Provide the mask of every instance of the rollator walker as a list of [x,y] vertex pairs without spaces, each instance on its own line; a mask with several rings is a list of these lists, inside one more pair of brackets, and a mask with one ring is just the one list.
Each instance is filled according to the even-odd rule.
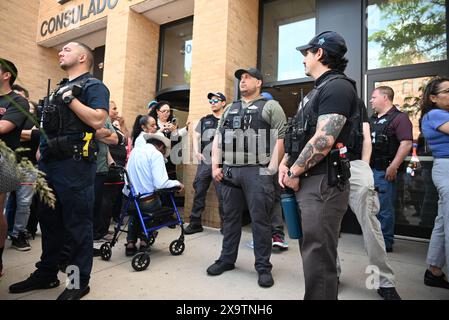
[[[126,178],[125,187],[129,189],[129,194],[123,207],[118,221],[114,228],[114,234],[112,240],[103,244],[100,248],[101,258],[106,261],[110,260],[112,253],[112,249],[118,241],[119,236],[122,232],[129,233],[128,229],[124,228],[129,224],[129,218],[124,227],[123,223],[126,216],[135,216],[134,224],[136,231],[139,230],[141,239],[148,243],[150,248],[154,243],[158,233],[157,230],[166,227],[175,228],[178,224],[181,229],[181,233],[178,239],[172,241],[169,246],[170,253],[175,256],[182,254],[185,250],[183,222],[174,199],[174,193],[180,189],[178,187],[174,188],[157,190],[153,193],[137,194],[129,177],[128,173],[124,167],[119,167]],[[138,200],[152,195],[168,195],[173,207],[163,207],[155,211],[149,212],[143,212],[140,208]],[[133,258],[131,264],[135,271],[140,271],[147,269],[150,263],[150,249],[145,251],[136,253]]]

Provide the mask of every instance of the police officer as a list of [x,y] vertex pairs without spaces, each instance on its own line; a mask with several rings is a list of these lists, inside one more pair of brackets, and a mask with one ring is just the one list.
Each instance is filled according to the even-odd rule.
[[393,89],[387,86],[379,86],[372,93],[370,101],[374,112],[370,119],[373,150],[370,164],[373,170],[375,186],[379,191],[380,210],[378,216],[381,225],[387,252],[392,252],[394,240],[395,214],[396,182],[397,173],[399,168],[410,151],[412,147],[413,134],[412,129],[412,123],[406,114],[401,112],[393,105],[394,93]]
[[[272,175],[283,156],[283,140],[285,132],[285,115],[279,103],[274,100],[268,101],[260,95],[263,79],[260,71],[254,68],[240,69],[235,72],[235,77],[240,80],[239,86],[242,96],[240,100],[229,105],[223,114],[218,125],[219,135],[214,138],[212,152],[212,167],[214,179],[222,182],[223,205],[223,240],[221,254],[217,261],[206,270],[209,275],[219,275],[228,270],[234,269],[234,264],[237,258],[238,250],[241,234],[243,212],[248,208],[252,222],[252,230],[254,242],[255,268],[258,273],[258,284],[262,287],[271,287],[274,283],[271,272],[272,266],[270,262],[272,244],[271,239],[271,212],[273,204],[274,185]],[[219,167],[223,155],[224,162],[223,168]]]
[[[190,224],[184,230],[184,234],[192,234],[203,231],[201,220],[201,215],[204,210],[206,197],[211,181],[213,181],[219,204],[219,214],[222,221],[223,209],[221,195],[221,184],[212,179],[212,169],[210,156],[211,154],[211,146],[219,120],[223,112],[223,109],[226,104],[226,97],[220,92],[215,93],[208,93],[207,97],[212,111],[212,113],[200,119],[195,131],[195,141],[193,145],[195,155],[199,163],[193,185],[195,192],[192,209],[190,217]],[[200,145],[201,150],[198,151],[198,145]]]
[[96,130],[103,127],[108,116],[109,92],[105,85],[90,74],[93,62],[92,51],[85,45],[78,42],[70,42],[64,46],[59,54],[59,66],[67,72],[68,79],[64,79],[50,96],[44,109],[42,122],[46,135],[42,137],[40,146],[41,158],[39,162],[39,168],[46,173],[49,184],[58,198],[55,209],[47,208],[42,213],[40,219],[42,234],[42,254],[36,270],[28,279],[10,286],[10,293],[20,293],[38,289],[54,288],[60,284],[57,277],[59,256],[67,238],[70,254],[67,270],[69,282],[66,288],[57,299],[78,300],[90,291],[89,282],[93,259],[92,243],[93,239],[92,222],[94,198],[94,185],[96,166],[96,146],[93,138]]
[[304,56],[305,73],[315,79],[315,88],[304,99],[293,122],[289,120],[294,130],[288,128],[288,134],[294,136],[286,136],[286,155],[282,161],[279,171],[279,182],[282,187],[289,187],[295,191],[302,218],[303,237],[299,241],[303,264],[305,283],[305,299],[337,299],[337,269],[336,265],[338,238],[342,219],[348,206],[349,186],[349,163],[345,156],[345,148],[349,139],[350,125],[347,121],[356,109],[357,97],[354,82],[343,74],[348,61],[344,56],[347,50],[345,41],[337,32],[327,31],[316,36],[307,44],[297,48]]
[[[369,164],[372,151],[370,127],[368,114],[364,102],[359,97],[357,112],[350,119],[352,126],[348,148],[348,156],[350,160],[350,168],[351,176],[349,180],[350,185],[349,206],[354,213],[361,227],[370,266],[376,266],[376,273],[379,277],[379,287],[377,291],[385,300],[401,300],[395,288],[395,280],[394,273],[391,266],[388,261],[381,229],[380,223],[376,216],[379,211],[379,202],[377,192],[375,191],[373,174]],[[338,271],[338,275],[340,272],[339,261],[337,261]]]

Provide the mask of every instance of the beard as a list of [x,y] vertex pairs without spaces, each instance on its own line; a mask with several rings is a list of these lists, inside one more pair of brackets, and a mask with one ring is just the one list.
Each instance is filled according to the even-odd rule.
[[253,95],[255,92],[256,94],[257,88],[252,89],[248,88],[245,90],[241,90],[241,96],[243,96],[244,97]]

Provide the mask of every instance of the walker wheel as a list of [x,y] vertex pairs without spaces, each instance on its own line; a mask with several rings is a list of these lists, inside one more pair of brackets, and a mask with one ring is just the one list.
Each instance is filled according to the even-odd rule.
[[107,243],[103,243],[100,248],[100,252],[102,260],[109,261],[111,257],[112,253],[112,251],[111,246],[109,242],[105,242]]
[[184,252],[185,248],[185,244],[183,241],[179,240],[175,240],[173,241],[172,241],[169,247],[169,250],[172,255],[180,255]]
[[148,253],[144,252],[140,252],[135,255],[132,260],[132,266],[134,270],[138,271],[142,271],[147,269],[150,263],[150,257]]

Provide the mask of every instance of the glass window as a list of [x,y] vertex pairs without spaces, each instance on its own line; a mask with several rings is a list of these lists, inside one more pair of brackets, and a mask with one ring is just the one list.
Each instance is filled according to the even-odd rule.
[[162,34],[163,47],[162,50],[162,66],[160,78],[160,86],[159,90],[181,85],[190,85],[190,80],[192,57],[192,40],[193,22],[189,21],[183,23],[161,28]]
[[367,27],[368,43],[367,47],[368,69],[374,69],[397,66],[444,60],[447,60],[446,15],[445,0],[368,0],[367,13]]
[[315,0],[300,1],[294,0],[278,0],[264,3],[263,16],[263,30],[261,46],[261,69],[265,82],[270,82],[296,79],[306,77],[304,73],[303,58],[301,54],[295,48],[306,43],[315,35],[316,28],[315,17]]

